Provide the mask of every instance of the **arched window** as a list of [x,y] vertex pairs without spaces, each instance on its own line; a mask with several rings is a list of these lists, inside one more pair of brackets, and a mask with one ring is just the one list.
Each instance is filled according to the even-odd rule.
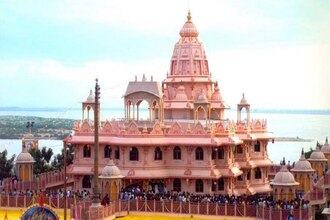
[[224,191],[224,179],[223,178],[219,178],[218,181],[218,190],[220,191]]
[[252,171],[248,170],[247,175],[247,180],[250,180],[251,172]]
[[120,159],[120,150],[118,146],[117,149],[115,149],[114,155],[115,159]]
[[241,145],[237,145],[236,148],[236,153],[238,154],[242,154],[243,153],[243,149]]
[[216,190],[217,181],[216,180],[212,180],[212,184],[211,191],[213,192],[217,191]]
[[243,175],[241,175],[237,177],[238,182],[239,181],[243,181]]
[[91,150],[90,146],[86,145],[85,145],[83,149],[83,157],[88,158],[92,157],[91,156]]
[[181,160],[181,151],[180,147],[176,146],[173,150],[173,159],[176,160]]
[[256,152],[260,152],[260,143],[258,140],[256,143],[255,141],[254,148],[255,153]]
[[181,192],[181,180],[177,178],[173,180],[173,191],[177,192]]
[[223,148],[219,148],[218,151],[218,159],[224,159],[224,149]]
[[203,160],[204,159],[203,150],[201,147],[197,147],[195,153],[195,159],[198,160]]
[[161,147],[156,147],[155,150],[154,155],[154,159],[157,160],[162,160],[162,152],[160,148]]
[[82,188],[91,188],[91,177],[87,175],[86,174],[83,178],[82,183]]
[[133,161],[138,161],[139,159],[139,152],[137,148],[136,147],[132,147],[130,151],[130,160]]
[[198,192],[203,192],[204,191],[203,188],[203,181],[201,179],[197,179],[195,183],[195,191]]
[[111,158],[112,149],[110,145],[106,145],[104,149],[104,158]]
[[212,151],[211,159],[213,160],[217,159],[217,153],[218,149],[217,148],[213,148]]
[[255,171],[255,179],[261,179],[262,177],[262,173],[260,168],[257,168]]

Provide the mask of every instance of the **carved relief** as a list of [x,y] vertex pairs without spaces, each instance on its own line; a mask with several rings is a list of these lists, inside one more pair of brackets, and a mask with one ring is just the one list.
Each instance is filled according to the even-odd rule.
[[206,130],[205,132],[203,125],[199,122],[195,125],[193,132],[195,134],[206,134]]
[[106,121],[103,125],[102,130],[103,132],[112,133],[113,133],[113,128],[110,122],[108,121]]
[[130,169],[127,174],[127,176],[135,176],[135,170],[134,169]]
[[226,132],[225,131],[225,127],[223,122],[219,122],[219,124],[218,122],[215,129],[215,133],[218,134]]
[[190,124],[188,124],[186,132],[186,134],[191,134],[192,132],[191,133],[191,128]]
[[156,122],[154,126],[152,132],[151,130],[151,134],[153,134],[162,135],[163,133],[163,131],[159,122]]
[[190,169],[186,169],[184,173],[184,175],[187,175],[188,176],[192,175],[192,171]]
[[236,127],[236,128],[238,131],[242,131],[246,129],[246,127],[244,123],[242,122],[237,122]]
[[182,134],[182,130],[181,125],[177,122],[175,122],[170,129],[169,128],[168,134]]
[[90,123],[86,120],[85,120],[81,126],[80,131],[81,132],[91,132],[92,130]]
[[127,133],[130,134],[137,134],[135,135],[140,134],[140,130],[139,132],[138,127],[136,123],[134,122],[136,121],[132,121],[128,127]]

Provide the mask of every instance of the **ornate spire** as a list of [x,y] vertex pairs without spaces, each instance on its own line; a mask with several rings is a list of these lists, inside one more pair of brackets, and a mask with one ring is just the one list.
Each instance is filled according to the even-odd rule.
[[191,13],[189,9],[187,17],[187,21],[190,22],[191,20]]
[[301,155],[305,154],[304,153],[304,149],[302,147]]
[[329,145],[328,141],[328,137],[326,137],[325,144],[324,145],[328,146]]

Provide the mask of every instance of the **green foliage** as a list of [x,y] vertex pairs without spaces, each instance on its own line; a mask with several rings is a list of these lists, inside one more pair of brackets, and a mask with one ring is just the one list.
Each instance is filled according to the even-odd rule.
[[9,159],[7,159],[7,154],[8,154],[7,150],[2,151],[4,152],[0,152],[0,179],[1,179],[12,176],[13,174],[14,160],[16,156],[17,155],[11,155],[13,156]]
[[34,148],[30,148],[29,152],[36,162],[34,165],[33,169],[33,173],[35,174],[39,174],[41,173],[50,171],[54,169],[49,163],[53,153],[52,149],[50,148],[43,147],[42,150]]
[[305,155],[306,159],[309,159],[313,151],[313,150],[311,147],[310,150],[306,152],[305,151]]
[[[61,154],[57,154],[54,158],[51,164],[54,169],[62,169],[64,166],[64,149],[62,149],[61,152]],[[69,165],[73,163],[74,151],[73,147],[72,145],[68,145],[67,148],[67,165]]]
[[21,139],[25,134],[29,133],[29,129],[25,127],[28,121],[34,122],[33,127],[31,127],[31,132],[35,137],[42,138],[60,139],[61,140],[68,136],[74,124],[75,120],[70,119],[48,118],[37,117],[27,116],[0,116],[0,139]]

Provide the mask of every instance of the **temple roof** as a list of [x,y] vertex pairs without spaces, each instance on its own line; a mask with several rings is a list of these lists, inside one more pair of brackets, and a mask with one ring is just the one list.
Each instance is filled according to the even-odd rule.
[[282,165],[282,166],[281,170],[277,173],[276,174],[273,181],[272,180],[271,185],[280,186],[292,186],[299,185],[299,183],[295,181],[295,179],[292,173],[288,171],[286,165]]
[[312,172],[316,171],[312,168],[310,163],[305,157],[304,151],[302,150],[301,156],[300,158],[295,164],[293,169],[290,170],[293,172]]
[[16,163],[35,163],[35,161],[33,157],[31,155],[27,150],[26,147],[23,147],[23,148],[22,152],[18,155],[16,159]]
[[158,97],[162,97],[162,91],[161,86],[159,82],[151,81],[130,81],[128,85],[124,96],[126,97],[127,96],[134,93],[141,92],[146,92],[154,95]]

